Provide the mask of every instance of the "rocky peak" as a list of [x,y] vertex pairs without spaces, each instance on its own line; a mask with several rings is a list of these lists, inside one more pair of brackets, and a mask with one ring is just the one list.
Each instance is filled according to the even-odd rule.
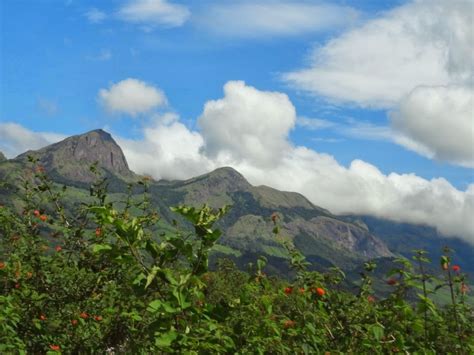
[[47,170],[54,171],[65,178],[76,181],[85,182],[90,182],[95,178],[88,168],[94,163],[98,161],[98,166],[110,173],[124,177],[131,176],[132,172],[130,171],[125,157],[121,149],[110,134],[100,129],[98,129],[79,135],[73,136],[54,144],[48,146],[36,151],[30,151],[21,155],[16,159],[25,159],[27,155],[32,155],[38,158],[40,162]]

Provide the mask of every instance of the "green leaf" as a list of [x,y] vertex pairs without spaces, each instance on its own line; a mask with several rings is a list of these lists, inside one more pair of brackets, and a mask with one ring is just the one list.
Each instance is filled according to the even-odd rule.
[[147,276],[147,282],[146,280],[145,290],[150,285],[155,278],[157,274],[157,273],[160,269],[160,268],[156,266],[155,265]]
[[163,303],[161,302],[162,301],[157,299],[149,303],[147,310],[148,311],[152,313],[155,313],[162,307]]
[[378,341],[383,337],[384,333],[384,328],[381,324],[377,323],[372,325],[371,325],[369,329],[372,334],[377,341]]
[[159,347],[169,347],[178,336],[178,334],[175,330],[171,330],[166,333],[159,336],[155,339],[155,345]]
[[112,246],[105,244],[94,244],[92,249],[93,253],[98,253],[104,251],[112,250]]

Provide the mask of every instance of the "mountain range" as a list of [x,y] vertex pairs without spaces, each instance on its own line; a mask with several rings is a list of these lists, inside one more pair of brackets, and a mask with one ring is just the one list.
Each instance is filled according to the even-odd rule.
[[[448,238],[441,235],[433,228],[427,226],[393,222],[369,216],[338,216],[323,208],[315,205],[299,193],[280,191],[267,186],[253,186],[237,171],[229,167],[223,167],[206,174],[182,181],[150,180],[149,189],[151,203],[161,216],[160,225],[164,230],[171,230],[175,216],[168,207],[183,204],[198,206],[206,203],[213,207],[232,205],[230,212],[218,223],[223,233],[214,251],[214,258],[225,256],[233,259],[242,267],[255,260],[258,255],[265,255],[269,261],[269,271],[281,274],[288,273],[285,250],[272,232],[273,224],[271,217],[275,212],[279,217],[281,224],[280,238],[292,240],[312,264],[312,268],[323,269],[336,265],[350,273],[355,271],[365,260],[378,259],[381,265],[389,264],[396,257],[401,255],[411,257],[413,249],[426,249],[436,264],[443,246],[448,245],[455,250],[454,260],[467,272],[474,273],[474,251],[472,246],[458,238]],[[81,135],[77,135],[35,151],[28,151],[13,159],[7,159],[0,153],[0,203],[18,205],[18,185],[28,168],[28,156],[35,156],[56,184],[68,185],[66,205],[71,206],[88,197],[90,184],[95,178],[88,168],[96,161],[108,178],[110,197],[119,201],[125,194],[128,184],[139,181],[143,177],[130,170],[123,152],[109,133],[99,129]]]

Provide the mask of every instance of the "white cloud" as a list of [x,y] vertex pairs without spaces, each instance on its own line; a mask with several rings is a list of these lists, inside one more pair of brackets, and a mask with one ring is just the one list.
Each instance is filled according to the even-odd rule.
[[[232,166],[242,173],[255,185],[264,184],[278,189],[300,192],[317,205],[327,208],[335,213],[367,214],[399,221],[432,225],[445,235],[457,235],[474,244],[474,183],[465,191],[460,191],[443,178],[427,180],[412,174],[382,174],[374,165],[355,159],[348,167],[341,166],[331,155],[322,154],[302,146],[292,146],[287,137],[295,122],[294,108],[286,96],[278,93],[260,91],[241,82],[230,82],[225,86],[223,99],[210,101],[205,106],[199,121],[202,132],[194,131],[181,124],[176,116],[166,116],[154,122],[152,126],[144,129],[144,138],[139,140],[119,140],[131,167],[139,173],[151,174],[156,178],[177,179],[188,178],[221,166]],[[260,102],[261,108],[255,108],[255,102]],[[246,147],[240,146],[249,141]]]
[[166,0],[131,0],[118,10],[118,17],[125,21],[142,25],[153,28],[157,26],[168,27],[178,27],[182,25],[187,21],[191,14],[188,8],[182,5],[169,2]]
[[329,41],[326,45],[313,49],[311,67],[286,74],[284,79],[299,88],[338,101],[354,103],[364,107],[391,108],[396,105],[401,98],[419,85],[432,86],[443,85],[454,80],[468,80],[471,76],[473,54],[470,48],[474,42],[472,1],[450,1],[424,0],[410,3],[394,9],[375,19],[369,21],[363,25]]
[[451,161],[467,167],[474,167],[474,92],[471,88],[456,86],[441,86],[437,87],[418,87],[402,100],[397,110],[391,114],[393,124],[399,131],[403,132],[409,137],[425,146],[428,151],[432,152],[432,156],[437,159]]
[[[286,81],[295,87],[336,102],[353,104],[363,107],[388,109],[396,112],[390,115],[393,120],[392,140],[423,155],[465,166],[473,166],[472,151],[472,130],[473,120],[472,91],[474,52],[471,47],[474,42],[474,1],[417,0],[406,4],[389,11],[374,19],[331,40],[324,46],[315,48],[312,53],[310,66],[284,75]],[[443,132],[450,138],[437,136],[437,132]],[[440,105],[443,99],[447,100],[446,106]]]
[[91,8],[90,10],[85,13],[85,15],[89,22],[95,24],[103,22],[106,19],[107,15],[102,11],[96,8]]
[[288,149],[287,136],[290,129],[294,126],[296,119],[295,108],[286,95],[281,93],[260,91],[250,86],[246,86],[243,81],[231,81],[224,85],[224,98],[206,102],[204,110],[198,122],[205,140],[205,151],[211,157],[230,156],[237,160],[250,160],[256,164],[263,165],[273,164],[279,161],[282,154]]
[[222,3],[218,2],[205,9],[205,13],[198,19],[198,23],[202,25],[218,35],[253,38],[260,37],[289,36],[323,31],[336,28],[345,27],[355,22],[358,17],[358,12],[352,8],[321,3],[315,4],[299,1],[271,1],[259,0],[242,2]]
[[302,116],[303,117],[298,117],[297,121],[297,125],[311,130],[318,130],[330,128],[337,126],[336,123],[326,119],[314,118],[310,118]]
[[104,106],[106,110],[112,113],[124,113],[133,116],[144,113],[149,112],[154,109],[161,106],[166,105],[167,100],[164,94],[161,90],[150,85],[142,81],[132,78],[128,78],[110,86],[110,89],[101,89],[98,94],[98,101]]
[[66,138],[64,135],[47,132],[34,132],[25,128],[18,124],[11,122],[4,123],[0,123],[0,150],[10,159],[28,150],[33,150],[38,149]]
[[180,122],[175,114],[168,113],[162,116],[156,116],[151,125],[143,129],[143,139],[139,140],[134,140],[117,137],[117,141],[122,148],[131,169],[139,173],[149,174],[159,179],[183,179],[198,175],[210,171],[216,167],[208,158],[201,154],[204,143],[203,137],[197,132],[191,131]]

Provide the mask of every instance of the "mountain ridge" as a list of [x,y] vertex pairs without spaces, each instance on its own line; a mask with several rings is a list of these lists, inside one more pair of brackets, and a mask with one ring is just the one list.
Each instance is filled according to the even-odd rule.
[[[150,193],[152,204],[160,213],[164,224],[171,226],[174,217],[169,210],[169,206],[184,204],[199,206],[206,203],[214,207],[220,207],[225,204],[234,206],[218,224],[224,233],[220,241],[230,255],[263,254],[273,258],[285,258],[285,252],[271,232],[273,225],[270,217],[274,212],[281,216],[281,231],[282,237],[293,241],[314,264],[327,267],[337,265],[349,270],[362,261],[374,258],[392,258],[401,252],[396,247],[396,237],[379,228],[387,235],[374,234],[370,221],[355,217],[336,216],[329,211],[312,203],[304,196],[295,192],[280,191],[264,185],[258,186],[251,185],[240,172],[230,167],[221,167],[211,172],[185,180],[150,180]],[[35,151],[31,151],[21,154],[17,158],[0,163],[0,179],[12,179],[8,167],[2,170],[2,166],[14,166],[18,171],[24,168],[25,159],[29,155],[36,156],[58,183],[73,183],[83,195],[87,194],[87,185],[93,178],[90,174],[89,165],[96,161],[105,166],[104,171],[116,183],[114,193],[123,194],[128,183],[132,181],[138,181],[139,176],[131,171],[121,149],[110,134],[102,130],[94,130],[83,134],[70,137],[62,141]]]

